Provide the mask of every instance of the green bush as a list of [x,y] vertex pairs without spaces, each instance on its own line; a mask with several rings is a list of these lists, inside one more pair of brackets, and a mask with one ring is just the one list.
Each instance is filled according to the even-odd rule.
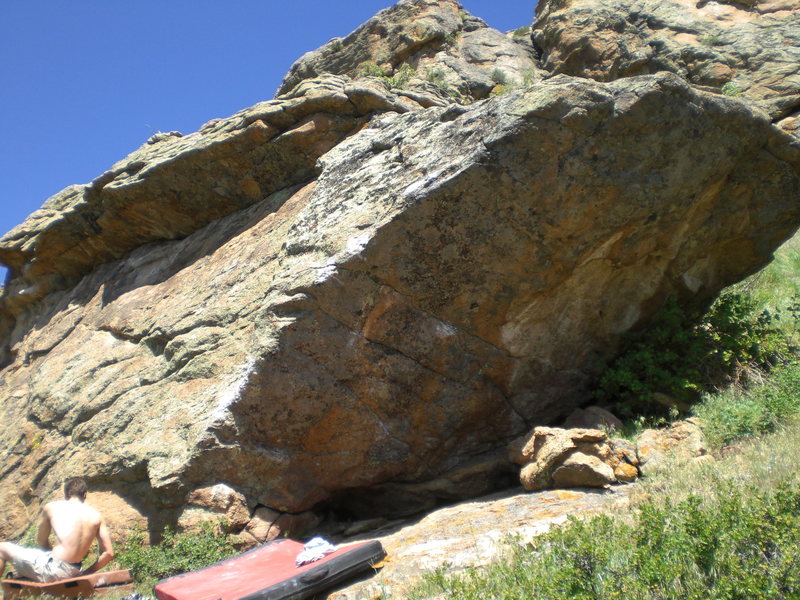
[[496,67],[491,74],[491,78],[494,83],[499,86],[505,86],[509,84],[508,78],[504,71]]
[[358,70],[359,75],[364,76],[381,77],[385,77],[387,74],[383,67],[372,61],[365,61],[359,65]]
[[704,37],[699,40],[702,45],[711,47],[724,45],[726,43],[718,36],[710,36]]
[[393,75],[390,75],[391,71],[388,71],[379,65],[372,61],[365,61],[359,66],[358,71],[359,75],[364,76],[375,77],[379,79],[387,89],[398,89],[406,86],[411,79],[416,75],[416,71],[408,63],[404,63],[397,69]]
[[384,78],[384,84],[390,89],[399,89],[405,87],[408,83],[416,74],[416,70],[407,63],[402,63],[393,76]]
[[177,533],[169,528],[164,529],[162,540],[157,544],[147,546],[145,532],[137,532],[129,536],[122,546],[116,558],[122,567],[130,569],[137,582],[152,584],[158,580],[179,573],[195,570],[214,563],[234,555],[236,551],[226,536],[220,532],[218,523],[202,523],[200,532],[185,532]]
[[483,569],[471,569],[451,576],[442,571],[426,576],[423,585],[412,593],[412,598],[426,598],[438,593],[463,600],[537,598],[552,600],[628,599],[761,600],[800,598],[800,485],[790,480],[771,493],[738,488],[735,483],[724,483],[716,502],[703,502],[695,495],[675,505],[668,502],[650,501],[642,505],[630,521],[616,520],[606,514],[583,521],[575,520],[535,540],[529,548],[514,544],[510,560],[495,563]]
[[602,375],[594,395],[598,400],[613,404],[620,414],[627,417],[666,415],[671,408],[686,411],[701,398],[701,394],[741,378],[750,369],[767,369],[792,352],[785,335],[773,325],[777,315],[767,311],[757,312],[756,304],[744,294],[727,292],[722,294],[707,313],[701,316],[681,308],[672,296],[649,323],[646,329],[629,333],[623,337],[621,353],[608,366]]
[[513,31],[512,38],[520,38],[528,36],[530,34],[531,30],[530,26],[525,26],[517,29]]
[[742,94],[741,90],[735,82],[729,81],[722,86],[721,91],[722,95],[730,96],[734,97]]

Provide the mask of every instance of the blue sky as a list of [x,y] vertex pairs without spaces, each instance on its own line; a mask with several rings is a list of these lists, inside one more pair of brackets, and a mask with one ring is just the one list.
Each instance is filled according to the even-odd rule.
[[[4,5],[0,31],[0,236],[21,222],[50,196],[70,184],[88,182],[143,143],[153,132],[178,130],[189,134],[209,119],[228,116],[242,108],[272,97],[282,78],[294,60],[336,36],[344,36],[381,9],[391,5],[391,0],[304,0],[140,0],[132,3],[119,0],[15,0]],[[534,0],[461,0],[467,10],[503,31],[531,24],[535,5]]]

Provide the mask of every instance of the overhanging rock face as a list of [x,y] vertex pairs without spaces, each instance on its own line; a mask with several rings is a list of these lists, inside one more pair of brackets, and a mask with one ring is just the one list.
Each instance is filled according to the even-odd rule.
[[247,507],[297,513],[333,503],[358,513],[407,514],[446,500],[484,493],[505,476],[505,444],[535,424],[554,423],[585,401],[601,364],[614,355],[620,334],[646,321],[668,294],[709,301],[720,289],[761,267],[800,223],[800,151],[793,137],[772,125],[768,116],[741,100],[696,89],[671,72],[600,82],[561,75],[467,106],[384,88],[374,81],[329,74],[305,81],[288,96],[254,107],[193,134],[143,147],[91,185],[66,190],[0,242],[0,258],[13,269],[0,309],[4,346],[2,390],[0,497],[9,514],[0,535],[16,534],[64,477],[83,472],[94,486],[124,500],[126,519],[148,519],[154,528],[178,516],[192,491],[223,482],[241,494]]

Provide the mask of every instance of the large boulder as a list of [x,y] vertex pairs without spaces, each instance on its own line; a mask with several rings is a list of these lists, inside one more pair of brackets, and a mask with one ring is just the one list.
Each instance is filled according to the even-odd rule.
[[[151,527],[233,513],[239,527],[246,507],[296,515],[331,509],[367,512],[371,492],[384,494],[386,515],[481,493],[507,479],[508,465],[496,452],[535,424],[555,423],[586,402],[599,369],[616,351],[621,334],[644,323],[670,293],[684,301],[709,302],[722,287],[760,268],[800,222],[800,149],[747,102],[695,89],[673,73],[662,73],[602,83],[560,75],[467,107],[384,86],[375,80],[328,74],[296,83],[286,95],[206,126],[195,134],[158,136],[91,184],[67,189],[0,241],[0,260],[12,269],[0,303],[2,404],[0,498],[11,511],[0,527],[2,537],[20,532],[38,506],[69,475],[84,473],[93,489],[112,490]],[[243,544],[272,534],[258,521],[242,530]],[[208,491],[221,483],[234,504],[217,506]],[[401,2],[398,7],[431,6],[430,2]]]

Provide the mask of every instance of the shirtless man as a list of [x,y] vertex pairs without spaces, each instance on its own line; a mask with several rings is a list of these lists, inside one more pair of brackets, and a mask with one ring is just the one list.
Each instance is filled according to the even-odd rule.
[[[42,582],[50,582],[95,572],[107,564],[114,556],[109,533],[103,518],[97,510],[84,502],[87,494],[87,486],[82,478],[67,479],[64,485],[65,500],[51,502],[45,505],[37,536],[37,542],[41,548],[29,548],[6,542],[0,544],[0,576],[4,572],[6,561],[10,562],[16,575]],[[81,564],[96,538],[99,546],[99,555],[95,563],[82,571]],[[51,547],[49,538],[52,531],[55,536],[56,545]]]

